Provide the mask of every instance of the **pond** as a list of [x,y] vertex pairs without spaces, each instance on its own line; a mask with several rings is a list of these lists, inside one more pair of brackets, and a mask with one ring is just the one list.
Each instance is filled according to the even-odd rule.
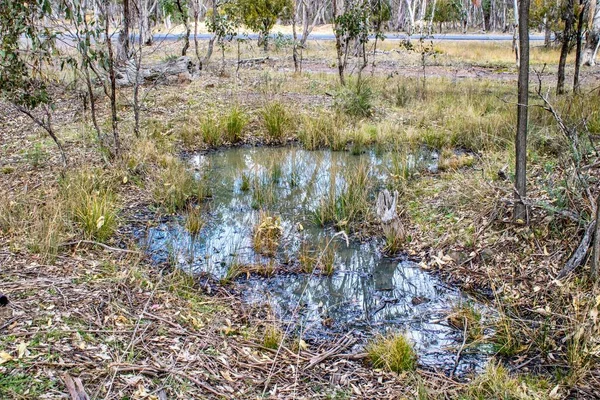
[[[400,175],[410,174],[419,169],[435,168],[436,154],[413,155],[367,152],[356,156],[347,152],[307,151],[291,147],[259,148],[238,148],[191,156],[189,162],[198,172],[198,177],[210,186],[212,196],[203,210],[204,225],[196,235],[188,233],[183,215],[146,230],[142,240],[148,252],[156,262],[170,261],[190,272],[208,274],[218,280],[233,278],[248,303],[268,303],[278,318],[302,331],[305,340],[333,337],[350,331],[363,345],[370,336],[390,330],[404,332],[415,344],[421,365],[451,371],[454,367],[456,353],[462,342],[462,333],[449,326],[446,318],[455,304],[472,300],[419,268],[418,264],[403,257],[386,257],[381,253],[382,241],[376,238],[359,239],[338,234],[332,227],[321,227],[315,221],[315,213],[323,200],[333,191],[340,191],[358,168],[367,168],[373,205],[378,192]],[[253,244],[253,229],[266,210],[278,218],[281,234],[276,250],[269,256],[255,252]],[[318,273],[300,273],[295,266],[308,245],[322,256],[325,251],[331,254],[333,272],[329,275]],[[457,370],[462,373],[482,368],[486,356],[480,352],[464,352]],[[269,276],[231,273],[241,265],[272,265],[277,272]]]

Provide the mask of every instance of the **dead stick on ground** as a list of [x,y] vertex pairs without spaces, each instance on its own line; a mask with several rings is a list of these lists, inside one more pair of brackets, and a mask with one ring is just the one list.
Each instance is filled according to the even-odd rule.
[[135,251],[126,249],[122,249],[109,246],[99,242],[88,240],[77,240],[79,241],[75,241],[63,243],[58,246],[63,247],[74,246],[78,246],[81,244],[87,244],[96,245],[101,247],[107,250],[114,251],[129,253],[134,254],[142,254],[138,251]]
[[597,221],[592,221],[587,227],[584,235],[578,247],[562,269],[557,276],[558,280],[559,279],[563,278],[578,267],[582,263],[589,248],[596,222]]
[[463,341],[461,346],[456,356],[454,366],[451,374],[451,378],[455,373],[459,363],[461,355],[466,343],[467,337],[467,318],[463,316],[464,320]]

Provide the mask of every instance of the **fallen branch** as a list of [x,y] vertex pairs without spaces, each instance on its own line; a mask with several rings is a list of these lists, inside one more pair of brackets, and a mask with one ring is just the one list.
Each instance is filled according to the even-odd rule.
[[95,245],[103,248],[107,250],[135,254],[142,254],[138,251],[135,251],[131,250],[118,248],[110,246],[107,245],[99,242],[88,240],[77,240],[79,241],[75,241],[63,243],[58,246],[61,247],[78,246],[81,244],[86,244]]
[[242,65],[247,64],[257,64],[264,63],[269,60],[270,60],[270,57],[268,56],[264,57],[255,58],[247,59],[242,59],[238,61],[238,64]]
[[596,225],[596,221],[592,221],[587,227],[584,235],[579,245],[575,251],[562,269],[557,276],[558,280],[563,278],[580,266],[584,259],[590,246],[590,244],[593,234],[594,229]]
[[81,380],[78,378],[72,378],[69,374],[65,373],[63,377],[64,382],[71,397],[71,400],[90,400],[90,398],[85,391],[82,384]]
[[452,371],[450,375],[452,377],[454,376],[457,368],[459,364],[462,352],[465,346],[467,338],[467,332],[468,322],[466,317],[463,317],[464,319],[463,342],[456,356],[454,366]]
[[307,370],[315,366],[323,361],[328,358],[340,352],[348,347],[354,343],[355,339],[351,338],[350,336],[346,335],[331,349],[321,354],[317,355],[311,359],[309,363],[303,370]]
[[122,372],[138,372],[142,374],[152,376],[150,377],[155,377],[161,373],[172,374],[179,376],[192,382],[198,386],[215,395],[224,398],[228,398],[229,396],[214,389],[207,384],[185,373],[180,371],[163,369],[153,367],[145,366],[138,366],[127,364],[111,364],[110,367]]

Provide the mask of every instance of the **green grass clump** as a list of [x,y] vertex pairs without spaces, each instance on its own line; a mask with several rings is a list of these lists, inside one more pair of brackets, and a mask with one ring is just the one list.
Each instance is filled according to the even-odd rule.
[[489,363],[484,373],[478,376],[466,387],[465,392],[460,398],[466,400],[484,400],[491,399],[514,400],[539,399],[548,398],[549,385],[548,382],[542,379],[523,379],[511,376],[506,368],[493,362]]
[[265,207],[275,202],[275,198],[274,185],[271,177],[256,176],[251,179],[252,197],[252,201],[251,205],[253,209],[260,209]]
[[412,345],[404,335],[398,333],[386,336],[381,336],[375,339],[367,346],[366,350],[373,367],[378,368],[382,368],[399,373],[406,371],[413,371],[416,367],[417,361],[417,357]]
[[204,221],[202,217],[200,208],[196,206],[189,206],[187,212],[185,216],[185,226],[187,230],[191,235],[196,236],[200,231],[204,225]]
[[154,179],[152,191],[155,203],[161,206],[168,212],[173,213],[183,209],[193,202],[198,202],[208,197],[208,192],[206,184],[202,179],[197,179],[193,172],[186,167],[183,162],[175,158],[168,157],[165,161],[162,168]]
[[283,141],[291,128],[292,128],[292,120],[285,106],[278,102],[273,102],[266,105],[260,112],[262,123],[266,133],[267,139],[272,142],[278,143]]
[[222,128],[225,135],[225,139],[230,143],[238,143],[242,138],[242,133],[248,122],[248,118],[242,109],[238,106],[234,106],[224,118],[222,121]]
[[98,171],[86,170],[72,173],[66,176],[62,183],[61,193],[73,221],[82,232],[85,239],[103,242],[112,236],[118,224],[118,208],[112,179]]
[[306,150],[315,150],[321,148],[329,148],[335,151],[343,150],[346,144],[344,136],[344,127],[345,122],[339,114],[321,113],[315,117],[305,116],[302,121],[302,126],[298,134],[298,139]]
[[317,225],[322,226],[332,223],[344,230],[347,226],[360,221],[369,211],[369,196],[371,187],[369,175],[369,164],[361,162],[354,168],[350,168],[344,171],[344,180],[345,184],[343,188],[337,192],[335,188],[331,187],[327,194],[321,198],[321,201],[314,211],[313,216]]
[[334,106],[340,111],[352,117],[365,118],[371,117],[373,114],[373,92],[370,86],[365,81],[361,81],[356,83],[345,86],[339,89],[334,98]]
[[275,350],[279,348],[283,338],[283,334],[277,326],[273,325],[268,325],[265,329],[264,333],[263,342],[263,346],[266,348]]
[[452,312],[448,317],[449,324],[458,330],[462,331],[466,331],[467,341],[471,342],[482,338],[483,334],[482,315],[471,303],[461,303],[454,306]]
[[223,142],[222,128],[215,118],[211,117],[206,117],[201,123],[200,128],[203,142],[209,145],[209,146],[216,147],[220,146]]

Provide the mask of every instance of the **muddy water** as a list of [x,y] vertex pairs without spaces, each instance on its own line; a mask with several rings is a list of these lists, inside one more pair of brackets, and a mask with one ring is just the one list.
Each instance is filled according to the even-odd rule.
[[[266,263],[294,267],[303,243],[315,246],[332,240],[333,230],[318,227],[314,222],[314,211],[330,190],[340,190],[359,166],[368,166],[373,196],[399,173],[398,165],[408,166],[409,173],[420,168],[432,168],[432,155],[399,155],[366,153],[358,156],[344,152],[308,151],[291,148],[240,148],[191,157],[190,162],[211,186],[212,196],[204,212],[205,224],[199,234],[193,236],[186,231],[183,216],[147,230],[144,241],[149,253],[157,261],[169,260],[189,271],[209,274],[218,280],[226,277],[232,265]],[[461,345],[461,333],[449,327],[445,318],[454,304],[468,300],[461,294],[420,269],[416,263],[400,258],[392,259],[381,256],[381,244],[376,239],[369,241],[346,240],[339,236],[333,239],[335,272],[330,276],[296,273],[278,273],[270,277],[245,276],[236,280],[248,302],[257,303],[267,302],[282,321],[292,325],[295,332],[301,330],[306,339],[316,339],[350,332],[359,339],[366,339],[374,334],[388,330],[405,332],[414,342],[422,365],[448,370],[453,370],[456,352]],[[261,208],[280,216],[283,233],[275,257],[269,258],[255,253],[252,247],[252,232]],[[479,354],[466,354],[461,360],[458,370],[464,372],[482,367],[485,356]],[[256,201],[257,186],[270,193],[270,201]],[[249,191],[245,189],[243,175],[251,182]]]

